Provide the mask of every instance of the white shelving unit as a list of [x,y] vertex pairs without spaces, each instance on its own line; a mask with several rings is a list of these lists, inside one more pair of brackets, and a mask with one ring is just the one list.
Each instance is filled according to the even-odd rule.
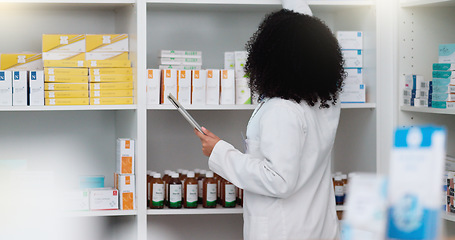
[[135,210],[103,210],[99,211],[79,211],[71,212],[67,213],[67,216],[72,217],[96,217],[115,216],[133,216],[137,215],[137,211]]
[[147,212],[148,215],[209,215],[213,214],[215,215],[236,214],[243,214],[243,208],[239,206],[237,206],[234,208],[223,208],[219,206],[216,207],[218,208],[202,208],[202,206],[198,206],[198,208],[192,209],[187,209],[183,208],[179,209],[170,209],[166,207],[167,208],[161,209],[148,209]]

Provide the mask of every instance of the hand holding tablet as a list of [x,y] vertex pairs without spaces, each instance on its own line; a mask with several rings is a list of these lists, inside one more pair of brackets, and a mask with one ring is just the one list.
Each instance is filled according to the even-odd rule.
[[180,103],[170,92],[168,96],[167,96],[170,101],[182,115],[188,122],[192,126],[200,132],[205,135],[206,135],[202,130],[201,126],[196,122],[193,118]]

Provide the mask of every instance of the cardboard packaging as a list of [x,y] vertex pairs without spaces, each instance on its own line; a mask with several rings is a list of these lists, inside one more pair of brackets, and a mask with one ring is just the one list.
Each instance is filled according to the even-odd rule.
[[44,71],[30,71],[29,74],[29,104],[31,106],[43,106],[44,104]]
[[200,51],[189,51],[171,50],[161,50],[160,56],[163,57],[170,57],[177,58],[175,57],[188,58],[202,58],[202,52]]
[[70,191],[64,191],[62,195],[62,202],[64,210],[69,211],[87,211],[90,209],[89,206],[89,192],[86,190],[72,190]]
[[26,53],[12,54],[8,54],[2,53],[4,54],[0,54],[0,70],[23,71],[42,70],[43,66],[42,53]]
[[101,98],[105,98],[124,97],[133,97],[133,90],[90,90],[90,97]]
[[235,82],[235,87],[236,95],[235,93],[236,99],[236,104],[239,105],[250,104],[252,103],[251,96],[251,90],[248,85],[248,82],[249,80],[245,78],[240,78],[242,79],[236,79]]
[[124,105],[133,104],[133,97],[99,97],[101,98],[95,97],[90,97],[90,105]]
[[435,78],[445,78],[453,80],[455,79],[455,71],[433,71],[432,73],[432,77]]
[[185,58],[175,57],[177,58],[169,57],[161,57],[160,60],[160,64],[163,65],[188,65],[201,66],[202,64],[202,58]]
[[86,90],[82,90],[84,91],[44,91],[45,97],[46,99],[59,98],[88,98],[89,96],[89,92]]
[[181,70],[201,70],[201,66],[199,65],[159,65],[159,69],[162,70],[168,69]]
[[221,103],[219,102],[220,96],[220,70],[218,69],[210,69],[212,70],[207,70],[207,79],[206,104],[211,105],[218,105]]
[[206,91],[207,71],[205,70],[193,70],[192,73],[192,85],[193,83],[191,96],[192,96],[191,104],[196,105],[205,105],[206,103]]
[[189,70],[178,70],[177,77],[178,75],[177,90],[177,98],[180,103],[188,105],[191,104],[191,85],[192,87],[191,71]]
[[177,96],[177,70],[174,70],[168,69],[166,70],[162,70],[161,75],[161,104],[171,104],[167,97],[170,92],[173,96]]
[[355,84],[351,85],[345,85],[339,97],[341,103],[365,103],[366,99],[365,86],[364,84]]
[[362,68],[346,68],[345,71],[347,74],[347,75],[344,81],[345,84],[362,84],[363,82],[363,73]]
[[86,34],[86,52],[129,52],[129,41],[128,34]]
[[410,75],[405,75],[405,88],[410,89],[418,89],[427,88],[429,87],[429,83],[427,83],[422,75],[418,75],[412,74]]
[[360,31],[337,31],[337,32],[336,36],[341,49],[363,49],[363,33]]
[[160,104],[160,100],[161,96],[160,94],[161,80],[161,71],[157,69],[147,69],[146,91],[147,99],[147,105],[156,105]]
[[75,75],[84,76],[88,75],[88,68],[44,68],[44,71],[45,75]]
[[91,68],[126,68],[131,67],[131,61],[129,60],[87,60],[87,66]]
[[126,68],[90,68],[89,71],[90,76],[111,75],[132,75],[133,73],[131,66]]
[[86,35],[84,34],[74,35],[76,34],[42,34],[42,51],[45,52],[86,52]]
[[27,106],[28,104],[28,80],[27,71],[13,71],[13,106]]
[[234,62],[235,77],[236,79],[243,78],[247,78],[244,68],[248,57],[248,53],[245,51],[235,51],[234,54],[235,59]]
[[43,60],[79,60],[84,61],[86,57],[86,54],[82,52],[43,52]]
[[89,52],[85,54],[85,60],[129,60],[129,53],[127,52]]
[[362,50],[342,50],[343,59],[345,60],[344,67],[347,68],[362,68],[363,66],[363,54]]
[[440,44],[439,47],[439,63],[455,63],[455,44]]
[[135,163],[135,159],[134,140],[130,139],[126,139],[121,138],[117,139],[117,172],[121,174],[134,174]]
[[83,90],[87,91],[88,89],[88,84],[86,83],[45,83],[45,90],[48,91],[83,91]]
[[89,98],[54,98],[50,99],[45,99],[45,105],[53,106],[57,106],[76,105],[89,105]]
[[455,71],[455,63],[434,63],[433,66],[433,70],[438,71]]
[[47,83],[83,83],[88,84],[89,80],[89,77],[86,75],[45,75],[45,77],[44,81]]
[[91,189],[90,192],[90,210],[118,210],[119,208],[119,201],[118,203],[119,197],[118,190],[114,188],[98,188],[96,189]]
[[12,90],[13,89],[12,82],[12,72],[10,71],[0,71],[0,106],[11,106],[13,105],[13,101]]
[[234,52],[225,52],[224,55],[224,69],[233,70],[235,69],[235,57]]
[[129,90],[133,89],[133,83],[131,82],[119,82],[115,83],[89,83],[90,87],[90,90]]
[[135,175],[129,174],[117,174],[117,179],[116,181],[118,185],[120,209],[123,210],[132,210],[136,209],[136,204],[135,197],[136,199],[135,188]]
[[44,60],[43,63],[44,63],[44,67],[61,68],[85,68],[89,65],[87,65],[87,61],[83,60]]
[[223,105],[234,105],[235,103],[235,74],[234,70],[221,70],[221,83],[220,104]]
[[92,82],[112,82],[110,83],[117,82],[133,82],[133,78],[132,74],[128,75],[123,75],[113,74],[111,75],[100,75],[96,76],[92,75],[89,77],[89,81]]

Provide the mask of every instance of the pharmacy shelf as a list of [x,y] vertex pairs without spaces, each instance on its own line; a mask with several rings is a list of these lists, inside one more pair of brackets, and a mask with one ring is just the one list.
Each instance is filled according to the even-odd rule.
[[341,106],[342,109],[372,109],[376,108],[376,103],[342,103]]
[[0,0],[0,3],[50,3],[69,4],[132,4],[136,3],[136,0]]
[[336,205],[336,211],[345,211],[346,209],[344,205]]
[[99,211],[81,211],[69,212],[65,214],[66,216],[73,217],[93,217],[112,216],[132,216],[137,215],[137,210],[101,210]]
[[148,209],[147,212],[148,215],[208,215],[229,214],[243,214],[243,209],[241,206],[237,206],[234,208],[224,208],[219,205],[218,204],[216,208],[204,208],[200,205],[195,209],[187,209],[183,208],[179,209],[170,209],[166,207],[163,209]]
[[440,7],[455,6],[455,0],[411,0],[409,1],[401,1],[401,6],[404,7]]
[[137,105],[83,105],[81,106],[18,106],[4,107],[0,106],[0,112],[11,111],[75,111],[98,110],[132,110],[137,109]]
[[441,215],[443,219],[450,221],[455,222],[455,214],[453,213],[445,212],[444,210]]
[[401,106],[400,108],[402,111],[413,112],[429,113],[444,114],[454,115],[455,113],[455,109],[443,109],[424,107],[419,107],[405,106]]
[[[147,0],[146,3],[162,3],[177,4],[175,3],[182,4],[210,4],[243,5],[277,5],[281,6],[282,3],[281,0],[196,0],[192,1],[184,0]],[[313,1],[308,1],[308,5],[323,5],[342,6],[346,5],[357,6],[363,6],[374,5],[374,1],[364,0],[353,0],[349,1],[329,0]]]
[[[257,105],[202,105],[196,106],[188,105],[184,105],[184,107],[188,110],[251,110],[255,109]],[[376,104],[374,103],[342,103],[341,106],[342,109],[372,109],[376,108]],[[172,105],[152,105],[154,106],[150,106],[146,109],[151,110],[175,110],[175,107]]]

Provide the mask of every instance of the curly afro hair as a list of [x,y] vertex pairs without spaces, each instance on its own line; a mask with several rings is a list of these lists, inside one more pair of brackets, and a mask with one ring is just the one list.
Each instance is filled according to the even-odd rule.
[[283,9],[267,15],[247,44],[248,58],[244,69],[250,78],[249,84],[252,91],[263,97],[277,97],[285,99],[291,99],[299,103],[303,100],[311,106],[320,101],[320,108],[330,108],[329,103],[336,104],[338,94],[341,89],[345,75],[341,51],[337,40],[327,26],[319,19],[311,16],[294,12],[290,10]]

